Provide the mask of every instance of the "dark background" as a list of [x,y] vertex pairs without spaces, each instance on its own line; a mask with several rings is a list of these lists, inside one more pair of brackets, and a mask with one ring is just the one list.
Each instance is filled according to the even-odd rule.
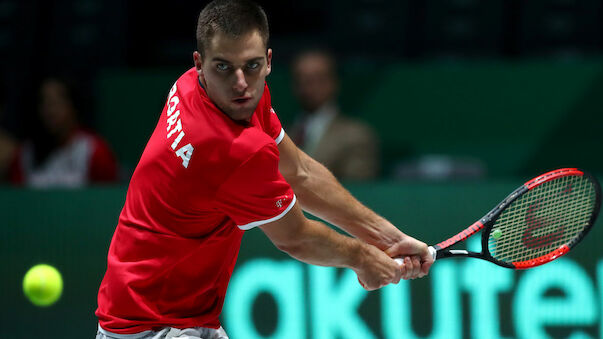
[[[603,107],[600,100],[603,87],[601,52],[603,48],[603,0],[551,0],[529,1],[509,0],[383,1],[336,1],[259,1],[267,12],[271,27],[271,46],[274,51],[274,72],[268,79],[280,118],[286,126],[298,108],[290,90],[289,63],[295,53],[307,46],[326,46],[338,57],[342,80],[341,104],[347,114],[359,117],[375,127],[382,140],[383,177],[396,177],[401,163],[412,166],[422,155],[444,155],[449,165],[459,161],[474,164],[488,176],[529,175],[559,166],[579,166],[597,172],[603,171],[603,163],[595,155],[603,144],[601,133]],[[31,101],[33,80],[46,75],[65,75],[77,80],[88,104],[81,117],[85,123],[105,136],[118,155],[126,182],[153,127],[170,85],[185,70],[192,66],[197,16],[205,1],[177,1],[165,2],[101,0],[16,1],[2,0],[0,6],[0,70],[7,111],[0,118],[0,125],[17,137],[23,137],[28,131],[27,103]],[[142,100],[124,103],[122,112],[109,104],[115,97],[110,90],[119,86]],[[501,159],[515,150],[526,153],[506,167],[493,159]],[[451,148],[446,145],[452,139],[481,139],[481,145],[467,141]],[[123,131],[137,127],[130,140],[123,140]],[[514,126],[527,125],[531,128],[513,135]],[[421,135],[414,135],[408,126],[425,130]],[[441,135],[444,128],[452,128],[456,133]],[[500,114],[510,114],[506,122],[495,117]],[[460,104],[451,106],[448,98]]]
[[[341,105],[345,112],[372,125],[381,138],[383,170],[379,180],[347,186],[368,205],[414,236],[433,244],[474,221],[517,186],[544,171],[563,166],[582,167],[603,177],[603,0],[489,0],[311,1],[260,1],[270,18],[274,70],[268,79],[275,107],[283,123],[288,125],[298,108],[291,93],[289,63],[297,51],[308,46],[328,46],[338,58],[342,85]],[[192,65],[197,15],[206,1],[78,0],[0,0],[0,97],[6,104],[0,116],[0,127],[20,139],[27,135],[34,81],[48,75],[64,75],[77,79],[88,105],[82,116],[85,123],[106,137],[122,166],[122,182],[116,186],[75,190],[37,190],[0,187],[0,225],[5,234],[0,242],[2,308],[0,312],[0,338],[91,338],[96,331],[96,293],[104,271],[107,248],[125,197],[128,179],[155,124],[171,84]],[[21,293],[21,280],[28,268],[40,262],[55,265],[64,275],[65,291],[60,301],[50,308],[34,308]],[[592,278],[600,295],[601,257],[599,224],[570,257]],[[477,167],[480,174],[474,180],[455,182],[427,182],[415,180],[413,169],[425,165],[436,172],[460,164]],[[257,230],[244,239],[239,265],[260,258],[287,259]],[[566,337],[576,329],[596,338],[602,334],[600,308],[595,318],[581,326],[547,328],[551,337]],[[505,337],[516,336],[510,310],[515,289],[501,295],[501,330]],[[412,320],[427,335],[430,324],[429,294],[415,293],[413,304],[426,319]],[[361,314],[375,331],[380,334],[375,292]],[[256,327],[265,334],[278,323],[273,311],[258,316]],[[469,318],[469,303],[465,293],[463,305],[463,337],[471,337],[468,324],[482,320]],[[430,291],[431,277],[413,283],[419,291]],[[224,319],[234,327],[236,320]]]

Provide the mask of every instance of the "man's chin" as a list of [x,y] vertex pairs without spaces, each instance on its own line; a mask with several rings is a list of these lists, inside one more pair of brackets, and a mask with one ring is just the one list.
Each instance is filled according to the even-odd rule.
[[250,121],[251,117],[252,117],[255,110],[256,109],[248,109],[236,108],[238,109],[233,109],[225,110],[225,112],[232,120],[241,121]]

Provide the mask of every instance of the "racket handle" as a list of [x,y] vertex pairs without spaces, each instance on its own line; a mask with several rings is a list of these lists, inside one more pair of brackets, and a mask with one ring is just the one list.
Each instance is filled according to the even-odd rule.
[[[430,253],[431,254],[434,261],[436,260],[437,253],[436,249],[432,246],[429,246],[428,249]],[[395,258],[394,260],[400,265],[402,265],[404,260],[404,258]]]

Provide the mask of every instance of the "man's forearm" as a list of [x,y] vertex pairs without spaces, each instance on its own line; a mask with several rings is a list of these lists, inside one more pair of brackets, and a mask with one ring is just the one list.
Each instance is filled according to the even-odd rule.
[[[306,242],[306,246],[295,244],[300,240],[295,230],[304,225],[300,220],[304,217],[301,208],[339,227],[360,240],[350,238],[345,240],[355,240],[367,250],[358,259],[363,268],[355,271],[368,289],[377,288],[384,283],[394,282],[401,277],[407,279],[419,277],[426,274],[433,262],[426,244],[404,234],[393,225],[357,201],[335,178],[325,167],[318,163],[296,147],[286,134],[279,145],[280,157],[279,170],[295,191],[300,205],[296,207],[280,220],[265,226],[261,226],[274,243],[292,255],[302,260],[320,265],[347,266],[345,262],[332,262],[335,258],[324,258],[334,254],[323,251],[331,247],[320,249],[324,246],[320,241]],[[391,257],[406,256],[402,270]],[[343,236],[326,227],[321,227],[339,236]],[[309,252],[320,251],[315,255]],[[366,258],[370,258],[370,264],[366,265],[368,263]],[[282,225],[290,225],[283,229]]]
[[303,228],[301,232],[291,237],[297,241],[287,244],[274,244],[281,250],[299,260],[310,264],[322,266],[340,267],[353,268],[359,265],[359,261],[363,259],[368,245],[360,242],[356,239],[338,233],[320,222],[311,220],[307,220],[307,226]]
[[302,154],[305,166],[300,174],[289,180],[304,210],[337,226],[354,236],[383,250],[397,242],[404,235],[397,228],[362,204],[349,193],[325,167],[306,155]]
[[384,252],[376,247],[357,239],[339,233],[320,222],[306,219],[303,215],[301,208],[295,206],[283,219],[260,227],[278,248],[299,260],[314,265],[351,268],[355,271],[363,287],[369,290],[375,289],[390,283],[397,283],[404,274],[408,274],[406,267],[401,267]]

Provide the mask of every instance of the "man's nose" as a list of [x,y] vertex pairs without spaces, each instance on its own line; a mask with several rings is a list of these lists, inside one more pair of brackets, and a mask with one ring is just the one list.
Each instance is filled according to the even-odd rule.
[[247,82],[246,81],[244,71],[238,68],[235,72],[236,81],[234,87],[234,89],[238,92],[242,92],[246,90],[248,86]]

